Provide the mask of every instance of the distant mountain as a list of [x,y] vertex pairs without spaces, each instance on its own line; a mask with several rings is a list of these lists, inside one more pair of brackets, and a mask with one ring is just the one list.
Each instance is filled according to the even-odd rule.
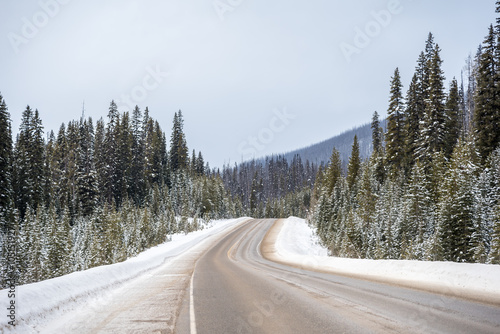
[[[339,152],[342,160],[344,164],[348,162],[351,152],[354,136],[357,135],[360,148],[360,154],[362,159],[368,158],[372,152],[372,137],[371,124],[370,123],[351,129],[331,138],[310,146],[289,152],[284,154],[287,160],[291,161],[295,155],[299,155],[304,162],[308,160],[317,164],[325,163],[325,165],[329,162],[334,146]],[[385,129],[385,120],[380,123]]]

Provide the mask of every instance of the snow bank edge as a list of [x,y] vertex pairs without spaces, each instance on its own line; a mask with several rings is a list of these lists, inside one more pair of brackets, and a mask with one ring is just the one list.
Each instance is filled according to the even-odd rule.
[[[290,217],[291,218],[277,220],[268,231],[262,244],[261,251],[262,255],[269,260],[301,269],[338,275],[380,283],[394,285],[469,300],[500,306],[500,266],[496,265],[422,261],[398,260],[371,260],[339,258],[324,256],[297,254],[286,245],[297,243],[297,240],[287,240],[288,230],[292,225],[291,221],[300,220],[302,224],[308,225],[302,218]],[[299,239],[305,236],[298,234]]]

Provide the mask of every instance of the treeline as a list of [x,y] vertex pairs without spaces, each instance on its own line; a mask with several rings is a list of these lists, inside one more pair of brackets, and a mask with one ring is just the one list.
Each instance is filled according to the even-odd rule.
[[318,172],[318,166],[308,161],[303,162],[300,156],[296,154],[290,162],[282,155],[241,163],[233,167],[225,166],[222,173],[222,177],[225,187],[229,191],[234,202],[240,205],[239,211],[253,217],[281,217],[296,216],[305,217],[310,207],[311,192]]
[[[22,114],[22,121],[15,142],[12,137],[11,122],[6,103],[0,95],[0,202],[2,287],[8,277],[15,275],[17,284],[33,282],[100,265],[121,261],[145,249],[166,241],[168,235],[177,232],[189,232],[202,226],[200,218],[207,220],[237,215],[236,206],[225,189],[221,178],[205,165],[202,154],[193,151],[190,159],[184,132],[182,111],[175,113],[169,148],[167,150],[167,139],[158,122],[152,119],[147,108],[142,112],[137,106],[132,113],[119,113],[115,103],[111,102],[106,123],[102,118],[95,123],[89,118],[62,124],[56,136],[52,131],[46,140],[39,113],[28,106]],[[15,259],[6,256],[14,241],[16,249]],[[16,273],[7,273],[8,263],[15,262]]]
[[[378,114],[374,114],[372,121],[372,139],[374,150],[369,160],[361,161],[357,142],[355,137],[347,173],[343,173],[338,153],[335,149],[327,169],[319,174],[314,193],[311,220],[316,227],[323,243],[333,256],[379,259],[402,259],[441,260],[463,262],[500,263],[500,19],[496,27],[490,26],[489,33],[474,59],[468,58],[466,70],[467,79],[466,87],[453,79],[446,94],[439,47],[434,41],[434,37],[430,33],[424,50],[419,56],[415,73],[405,96],[398,68],[392,77],[386,132],[380,128]],[[500,13],[500,0],[496,10]]]

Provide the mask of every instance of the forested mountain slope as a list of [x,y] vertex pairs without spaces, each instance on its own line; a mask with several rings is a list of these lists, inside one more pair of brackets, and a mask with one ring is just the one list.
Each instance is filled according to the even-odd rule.
[[[334,147],[339,151],[341,160],[346,163],[349,159],[351,152],[354,136],[357,135],[360,148],[360,155],[362,159],[368,158],[371,154],[372,150],[372,131],[369,123],[368,123],[349,130],[318,143],[283,154],[287,160],[291,161],[295,155],[299,155],[303,161],[309,161],[318,165],[322,163],[327,164],[331,156]],[[385,120],[380,123],[385,127]]]

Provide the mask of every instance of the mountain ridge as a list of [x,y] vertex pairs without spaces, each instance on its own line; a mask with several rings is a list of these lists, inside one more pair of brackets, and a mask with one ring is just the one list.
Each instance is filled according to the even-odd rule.
[[[296,155],[300,156],[303,163],[307,160],[311,163],[327,165],[334,147],[339,151],[341,159],[345,165],[350,158],[354,136],[357,135],[360,148],[360,153],[361,159],[365,159],[369,158],[373,150],[372,143],[372,136],[371,123],[365,123],[365,124],[351,128],[351,129],[317,143],[287,152],[281,154],[290,162]],[[385,129],[386,121],[385,119],[380,121],[380,125]]]

